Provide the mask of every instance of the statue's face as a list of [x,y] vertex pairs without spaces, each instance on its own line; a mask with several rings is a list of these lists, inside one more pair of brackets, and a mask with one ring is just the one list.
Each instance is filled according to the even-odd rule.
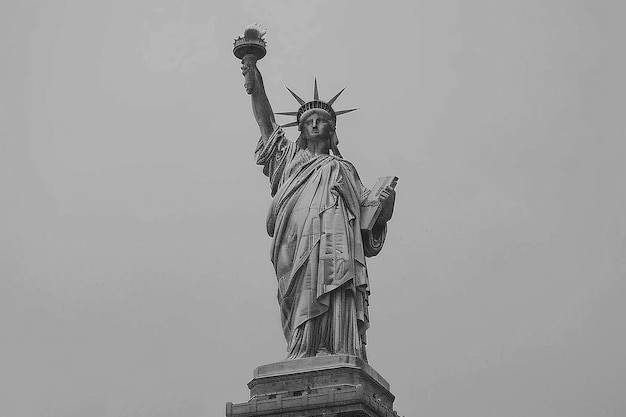
[[315,111],[302,122],[302,130],[307,140],[318,141],[329,140],[332,133],[332,125],[330,120],[329,122],[326,112],[321,112]]

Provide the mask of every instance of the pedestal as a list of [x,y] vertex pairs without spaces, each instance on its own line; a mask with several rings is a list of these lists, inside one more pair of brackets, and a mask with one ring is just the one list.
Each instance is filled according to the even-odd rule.
[[229,402],[226,406],[226,417],[278,416],[287,417],[316,416],[342,416],[399,417],[393,410],[394,395],[389,391],[389,384],[370,366],[359,357],[344,355],[329,355],[324,356],[285,361],[258,367],[254,372],[253,378],[248,384],[250,391],[250,400],[245,403],[234,404]]

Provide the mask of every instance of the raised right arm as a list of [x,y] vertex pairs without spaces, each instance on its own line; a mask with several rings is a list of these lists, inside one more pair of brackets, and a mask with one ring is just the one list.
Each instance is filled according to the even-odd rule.
[[251,99],[253,114],[258,124],[263,141],[266,142],[277,127],[272,109],[268,98],[265,91],[261,74],[256,65],[256,57],[249,55],[245,55],[242,60],[242,73],[245,77],[247,73],[253,74],[251,86],[246,86],[247,92],[251,95]]

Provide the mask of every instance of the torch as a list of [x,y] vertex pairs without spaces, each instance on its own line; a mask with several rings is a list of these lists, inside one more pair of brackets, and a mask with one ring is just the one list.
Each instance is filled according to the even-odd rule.
[[[254,23],[245,28],[243,36],[239,36],[234,42],[233,54],[242,61],[244,65],[251,67],[260,59],[262,59],[266,54],[266,43],[263,37],[267,31],[261,29],[256,23]],[[255,86],[254,84],[255,76],[252,71],[246,71],[244,86],[248,94],[252,94]]]

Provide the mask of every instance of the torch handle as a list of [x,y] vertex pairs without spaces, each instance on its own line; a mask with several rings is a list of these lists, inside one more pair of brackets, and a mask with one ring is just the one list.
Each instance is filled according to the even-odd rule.
[[258,59],[254,54],[246,54],[242,59],[244,65],[247,67],[247,71],[245,73],[245,78],[244,87],[248,95],[251,95],[255,88],[255,80],[256,76],[255,72],[255,66]]

